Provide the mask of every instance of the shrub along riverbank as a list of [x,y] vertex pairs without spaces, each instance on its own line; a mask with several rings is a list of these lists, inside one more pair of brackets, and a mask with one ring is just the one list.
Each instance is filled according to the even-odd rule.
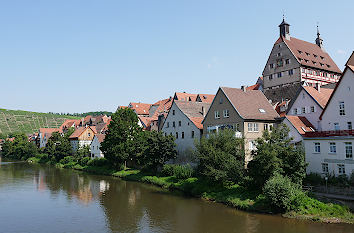
[[[98,174],[115,176],[127,180],[151,183],[170,190],[179,190],[186,194],[208,200],[220,202],[239,209],[267,213],[280,213],[288,217],[304,218],[326,222],[341,222],[354,223],[354,216],[347,207],[320,202],[301,190],[306,168],[305,155],[301,147],[294,147],[288,136],[289,131],[286,126],[281,125],[270,132],[266,131],[263,136],[255,141],[256,149],[252,151],[252,159],[245,167],[244,139],[235,137],[235,131],[225,129],[215,134],[211,134],[195,142],[196,149],[193,155],[195,167],[187,165],[166,165],[166,162],[175,159],[177,154],[173,136],[168,136],[156,131],[143,131],[139,125],[137,116],[130,108],[121,109],[114,113],[105,138],[100,148],[105,158],[92,160],[86,156],[90,155],[89,148],[83,147],[73,153],[69,140],[70,131],[65,134],[53,133],[44,149],[38,149],[23,135],[18,135],[13,142],[6,141],[3,146],[4,156],[8,158],[27,160],[34,163],[48,163],[61,168],[69,168]],[[127,165],[138,170],[126,169]],[[36,156],[28,159],[31,154]]]
[[[316,221],[331,223],[354,223],[354,216],[347,207],[329,203],[324,203],[317,200],[296,189],[287,189],[286,186],[291,186],[289,179],[283,186],[278,184],[283,182],[283,177],[278,175],[268,185],[268,190],[274,194],[265,194],[250,190],[238,184],[225,185],[221,183],[217,183],[205,178],[195,176],[195,172],[190,166],[172,165],[165,165],[161,172],[156,173],[146,172],[134,169],[118,170],[118,171],[109,165],[106,159],[89,159],[85,158],[78,160],[71,156],[66,157],[58,163],[53,164],[44,153],[28,159],[27,161],[31,163],[42,163],[51,164],[59,168],[67,168],[96,174],[113,176],[128,181],[142,182],[155,185],[172,191],[177,190],[182,192],[187,195],[221,203],[242,210],[263,213],[275,214],[280,212],[273,208],[268,196],[273,196],[275,202],[278,200],[277,196],[286,195],[291,199],[285,198],[292,205],[289,211],[283,212],[282,216],[291,218],[306,219]],[[276,185],[277,189],[271,188]],[[295,196],[296,200],[290,198]]]

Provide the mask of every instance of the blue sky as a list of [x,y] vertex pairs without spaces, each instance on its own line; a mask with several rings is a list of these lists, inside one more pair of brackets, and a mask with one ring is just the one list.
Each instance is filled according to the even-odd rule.
[[286,21],[291,24],[290,31],[292,36],[308,41],[313,42],[316,36],[316,23],[319,22],[320,30],[327,51],[342,70],[345,63],[354,48],[354,32],[352,22],[353,1],[306,1],[286,1],[170,0],[103,0],[99,1],[81,0],[42,1],[36,0],[12,0],[0,2],[0,108],[17,109],[46,112],[81,112],[101,110],[115,111],[117,105],[126,105],[130,102],[142,102],[153,103],[160,99],[172,96],[175,91],[197,93],[215,93],[219,86],[239,87],[243,85],[252,85],[261,74],[271,49],[279,34],[278,27],[285,11]]

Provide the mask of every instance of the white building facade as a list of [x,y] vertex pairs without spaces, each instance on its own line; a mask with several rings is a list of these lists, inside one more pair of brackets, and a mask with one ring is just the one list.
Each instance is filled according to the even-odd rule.
[[101,134],[96,134],[93,139],[90,145],[91,158],[103,158],[104,156],[104,155],[100,149],[101,143],[102,142],[103,142],[105,135]]
[[354,142],[354,131],[352,125],[354,121],[354,52],[348,61],[344,72],[340,81],[337,85],[320,118],[320,125],[321,131],[306,134],[304,139],[306,155],[306,160],[309,164],[307,171],[308,173],[312,172],[324,174],[340,175],[345,174],[349,176],[354,170],[353,150]]

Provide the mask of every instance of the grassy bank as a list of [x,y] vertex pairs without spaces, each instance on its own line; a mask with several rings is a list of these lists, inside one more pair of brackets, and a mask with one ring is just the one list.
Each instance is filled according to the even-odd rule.
[[[148,183],[170,190],[177,190],[182,192],[187,195],[221,203],[242,210],[263,213],[272,213],[269,205],[263,195],[255,192],[250,191],[239,185],[224,186],[220,184],[216,184],[200,177],[182,178],[178,178],[175,176],[154,175],[131,169],[125,170],[117,171],[106,165],[96,161],[84,163],[74,162],[69,160],[54,164],[57,168],[69,168],[81,171],[97,174],[118,177],[124,180]],[[329,203],[324,203],[317,200],[306,195],[297,210],[283,214],[284,217],[302,219],[330,223],[354,223],[354,214],[350,212],[347,207]],[[34,163],[51,163],[34,157],[27,161]]]

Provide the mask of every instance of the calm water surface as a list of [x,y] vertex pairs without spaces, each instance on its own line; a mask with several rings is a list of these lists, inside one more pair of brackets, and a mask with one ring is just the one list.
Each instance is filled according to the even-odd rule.
[[205,233],[209,232],[270,233],[276,233],[285,232],[290,233],[305,232],[314,233],[318,232],[327,233],[354,232],[354,226],[343,224],[333,225],[288,219],[277,216],[264,215],[248,213],[229,208],[223,205],[171,194],[153,186],[132,182],[123,181],[112,177],[92,175],[65,169],[56,169],[50,166],[31,165],[26,163],[12,163],[0,162],[0,232],[34,232],[39,233],[60,232],[186,232]]

